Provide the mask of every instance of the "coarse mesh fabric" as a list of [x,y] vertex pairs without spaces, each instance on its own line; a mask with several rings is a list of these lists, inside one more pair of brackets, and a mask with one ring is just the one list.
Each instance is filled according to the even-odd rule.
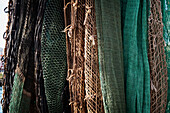
[[122,18],[123,36],[124,66],[125,72],[124,77],[125,75],[125,80],[126,100],[126,109],[127,113],[150,113],[150,74],[148,58],[147,51],[147,37],[148,31],[147,33],[148,26],[147,21],[148,19],[149,1],[145,0],[121,0],[122,10]]
[[[68,61],[67,59],[68,69],[68,74],[67,79],[69,82],[70,99],[71,111],[73,113],[85,113],[86,110],[85,105],[85,99],[84,101],[85,95],[85,89],[84,66],[84,25],[83,25],[85,14],[85,9],[83,5],[84,4],[84,0],[72,0],[70,1],[65,1],[65,7],[64,5],[65,13],[65,20],[66,30],[68,25],[69,26],[70,26],[68,30],[66,32],[66,38],[67,44],[66,42],[67,50],[67,55]],[[71,6],[68,6],[68,4],[71,4]],[[74,6],[72,5],[75,4]],[[71,11],[71,16],[70,14]]]
[[93,0],[85,0],[85,18],[84,22],[85,28],[85,48],[84,46],[85,52],[85,56],[84,54],[85,60],[85,71],[84,69],[85,77],[85,88],[86,94],[85,98],[86,102],[87,110],[88,113],[104,113],[103,100],[100,82],[99,68],[98,53],[98,44],[97,37],[96,24],[95,5],[95,1]]
[[165,45],[163,37],[163,24],[162,19],[161,4],[160,0],[150,0],[150,14],[148,22],[149,26],[148,34],[149,46],[148,56],[149,56],[150,71],[151,87],[151,113],[165,113],[167,101],[167,91],[168,87],[167,78],[167,68],[165,52],[164,47]]
[[66,44],[65,34],[61,32],[64,28],[64,16],[63,7],[64,5],[63,0],[48,0],[46,6],[45,12],[44,13],[44,17],[42,30],[41,47],[41,58],[44,82],[45,91],[47,102],[48,107],[48,111],[51,113],[56,113],[54,112],[62,113],[63,111],[62,96],[64,89],[66,78],[67,72],[67,68],[66,61],[67,63],[66,50],[65,42]]
[[99,65],[99,69],[101,85],[102,94],[103,98],[104,108],[105,113],[126,113],[125,100],[124,78],[123,59],[122,39],[121,30],[121,8],[120,10],[121,5],[119,0],[95,0],[96,23],[97,29],[98,49]]

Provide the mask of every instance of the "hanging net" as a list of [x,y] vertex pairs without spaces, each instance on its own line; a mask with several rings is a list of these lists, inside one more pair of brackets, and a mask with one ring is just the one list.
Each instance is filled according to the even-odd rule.
[[163,29],[163,35],[166,45],[165,49],[166,51],[166,60],[167,64],[168,78],[168,91],[167,102],[167,106],[166,113],[170,113],[170,1],[168,0],[161,0],[161,4],[162,8],[160,9],[162,9],[163,23],[164,24]]
[[[64,30],[67,30],[67,26],[69,26],[69,27],[68,31],[64,31],[66,32],[66,37],[67,45],[66,43],[67,49],[67,55],[68,61],[67,59],[68,69],[68,74],[67,79],[69,82],[70,98],[71,112],[74,113],[85,113],[85,99],[84,101],[85,96],[84,69],[84,27],[83,23],[85,14],[85,9],[83,5],[84,4],[84,0],[80,0],[74,1],[76,0],[73,0],[69,1],[65,1],[65,7],[64,5],[65,13],[65,21],[66,29]],[[67,5],[69,4],[70,6]],[[71,11],[71,16],[70,14]],[[73,5],[74,3],[74,7]]]
[[148,53],[150,66],[150,73],[151,85],[151,113],[164,113],[166,109],[167,99],[167,90],[168,86],[167,81],[167,69],[165,52],[164,47],[165,45],[163,37],[163,26],[161,8],[161,4],[160,0],[150,0],[150,11],[148,36],[149,44],[149,49]]
[[64,16],[63,7],[64,5],[63,0],[48,0],[46,6],[45,12],[44,13],[44,17],[42,29],[41,46],[41,58],[43,74],[45,91],[47,102],[48,107],[48,111],[51,113],[58,112],[58,113],[62,113],[64,107],[62,103],[62,99],[66,80],[67,71],[67,64],[66,66],[67,60],[66,53],[66,49],[65,44],[66,46],[65,34],[61,32],[64,28]]
[[99,68],[101,84],[102,93],[104,106],[105,113],[124,113],[126,112],[125,103],[124,80],[123,57],[122,41],[121,28],[121,14],[120,10],[121,4],[120,6],[120,1],[116,0],[95,0],[96,19],[97,33],[98,45],[99,55],[98,53],[99,61]]
[[147,0],[121,0],[122,10],[122,18],[123,40],[124,62],[124,66],[125,74],[124,72],[125,80],[126,100],[126,109],[127,113],[150,113],[150,75],[148,58],[147,51],[147,37],[148,31],[147,33],[148,23],[147,25],[148,16],[149,4]]
[[[98,64],[98,59],[97,42],[96,27],[95,18],[94,1],[88,0],[87,1],[81,0],[72,0],[69,2],[68,0],[65,4],[65,22],[66,28],[65,28],[67,44],[68,72],[68,76],[67,78],[69,82],[70,92],[70,96],[71,112],[76,113],[82,113],[89,112],[87,113],[103,112],[103,104],[101,91]],[[70,13],[71,11],[71,17],[70,15],[69,11]]]
[[87,103],[87,109],[88,113],[103,113],[104,111],[103,105],[103,101],[101,89],[100,80],[99,70],[98,53],[98,48],[97,37],[96,24],[95,7],[95,1],[93,0],[85,0],[85,18],[84,22],[85,28],[85,69],[84,74],[85,72],[85,86],[86,94],[85,99]]

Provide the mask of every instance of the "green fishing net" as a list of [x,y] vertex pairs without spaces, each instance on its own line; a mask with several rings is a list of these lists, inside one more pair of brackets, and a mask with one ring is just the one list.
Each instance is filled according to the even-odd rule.
[[97,31],[98,45],[99,63],[99,67],[101,86],[105,113],[124,113],[126,112],[125,103],[124,80],[123,57],[122,39],[121,30],[121,8],[120,1],[118,0],[95,0],[96,20]]
[[66,44],[65,33],[61,33],[64,29],[64,16],[63,7],[64,5],[63,0],[48,0],[46,6],[45,12],[44,13],[44,17],[42,30],[41,47],[41,53],[42,65],[44,81],[45,92],[47,101],[48,109],[50,113],[62,113],[63,111],[62,96],[64,89],[67,73],[67,67],[66,62],[67,64],[66,48]]
[[123,41],[124,59],[125,79],[126,99],[126,107],[127,113],[149,113],[150,111],[150,75],[148,59],[147,52],[147,38],[148,36],[147,31],[148,25],[147,23],[148,19],[148,15],[149,1],[145,0],[122,0],[122,17]]
[[161,0],[162,8],[163,21],[164,27],[164,34],[163,34],[165,42],[166,42],[166,48],[165,46],[166,54],[166,58],[168,73],[168,93],[167,102],[167,106],[166,113],[170,113],[170,0]]

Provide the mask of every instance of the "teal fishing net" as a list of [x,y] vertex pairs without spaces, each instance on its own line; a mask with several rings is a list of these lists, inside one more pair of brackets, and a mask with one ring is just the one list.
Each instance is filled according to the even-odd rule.
[[162,7],[162,11],[163,21],[164,26],[163,31],[164,29],[163,34],[166,45],[165,49],[166,51],[166,60],[167,64],[168,76],[168,93],[167,102],[167,106],[166,113],[170,113],[170,0],[161,0]]
[[147,51],[147,41],[148,33],[147,35],[148,23],[147,25],[148,17],[149,1],[145,0],[122,0],[122,17],[123,41],[124,59],[125,79],[126,99],[126,109],[127,113],[150,113],[150,75],[148,58]]
[[56,113],[54,112],[62,113],[65,106],[63,106],[62,101],[62,96],[64,89],[67,73],[67,67],[66,44],[65,33],[61,33],[64,29],[64,16],[63,7],[64,5],[63,0],[48,0],[46,6],[46,8],[44,13],[44,17],[42,30],[41,47],[41,58],[43,73],[45,91],[47,102],[48,107],[48,111],[51,113]]

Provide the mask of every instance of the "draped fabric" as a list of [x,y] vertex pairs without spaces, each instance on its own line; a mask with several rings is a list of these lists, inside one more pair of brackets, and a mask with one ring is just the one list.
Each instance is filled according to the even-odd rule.
[[47,101],[48,109],[49,112],[52,113],[56,112],[61,113],[63,112],[65,106],[63,106],[62,101],[65,83],[66,83],[67,67],[66,62],[67,64],[66,49],[66,42],[65,35],[62,31],[64,30],[64,16],[63,7],[64,5],[63,0],[48,0],[46,4],[46,8],[44,13],[44,17],[42,29],[41,46],[41,58],[43,75],[44,81],[45,93]]
[[122,8],[123,38],[123,45],[124,59],[125,79],[126,99],[126,107],[127,113],[150,113],[150,75],[148,59],[147,52],[147,36],[148,38],[147,30],[148,26],[147,22],[148,18],[148,8],[149,8],[147,0],[122,0]]
[[126,111],[125,102],[124,81],[123,57],[122,41],[121,28],[121,8],[120,10],[121,5],[119,0],[95,0],[96,20],[97,31],[98,47],[99,67],[99,69],[101,85],[103,100],[105,113],[125,113]]

